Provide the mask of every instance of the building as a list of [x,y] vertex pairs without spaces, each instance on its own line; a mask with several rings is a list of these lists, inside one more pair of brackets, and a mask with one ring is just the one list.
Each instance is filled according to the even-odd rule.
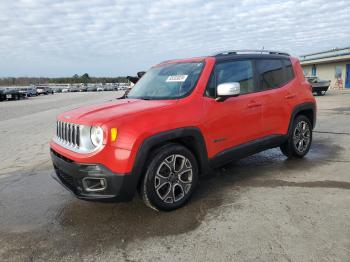
[[305,76],[316,76],[323,80],[331,80],[330,88],[342,89],[343,88],[350,88],[350,47],[340,49],[336,48],[331,50],[309,54],[300,56],[300,60]]

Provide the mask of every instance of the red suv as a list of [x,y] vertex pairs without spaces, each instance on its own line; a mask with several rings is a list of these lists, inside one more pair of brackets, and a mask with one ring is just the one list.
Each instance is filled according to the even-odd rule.
[[312,131],[316,121],[316,103],[311,91],[310,85],[305,79],[299,61],[283,52],[265,51],[230,51],[206,57],[167,61],[152,67],[137,83],[125,98],[98,105],[80,108],[58,115],[56,135],[50,143],[52,159],[57,180],[80,199],[124,201],[132,199],[137,190],[147,205],[158,210],[172,210],[183,206],[189,199],[195,189],[199,176],[231,161],[271,148],[278,147],[288,157],[303,157],[310,149],[312,138]]

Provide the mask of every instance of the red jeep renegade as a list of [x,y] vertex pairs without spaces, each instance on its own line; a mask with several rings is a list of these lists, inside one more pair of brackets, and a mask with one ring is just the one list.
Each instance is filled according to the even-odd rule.
[[58,115],[56,135],[50,143],[52,159],[57,180],[80,199],[125,201],[132,199],[137,190],[147,205],[157,210],[171,210],[181,207],[187,202],[194,191],[200,175],[229,162],[270,148],[279,147],[287,157],[303,157],[310,149],[312,138],[312,132],[316,119],[316,103],[311,91],[310,84],[305,80],[299,61],[283,52],[265,51],[230,51],[206,57],[167,61],[152,67],[137,83],[125,98],[98,105],[80,108]]

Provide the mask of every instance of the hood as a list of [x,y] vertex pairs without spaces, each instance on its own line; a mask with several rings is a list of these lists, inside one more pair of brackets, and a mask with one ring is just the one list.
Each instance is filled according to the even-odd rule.
[[137,113],[164,107],[174,104],[174,100],[150,100],[128,99],[122,99],[100,104],[89,106],[80,107],[63,113],[58,116],[58,119],[62,121],[75,123],[79,124],[94,125],[101,125],[109,121],[127,116],[129,116]]

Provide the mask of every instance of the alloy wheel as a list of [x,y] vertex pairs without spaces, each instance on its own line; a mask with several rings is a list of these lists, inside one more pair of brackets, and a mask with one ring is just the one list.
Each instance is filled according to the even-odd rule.
[[164,159],[161,163],[158,168],[155,176],[154,183],[155,190],[158,196],[163,202],[168,203],[174,203],[179,201],[185,197],[191,189],[193,177],[193,169],[190,160],[184,156],[179,154],[173,154]]
[[293,135],[293,142],[297,151],[300,153],[302,153],[306,151],[310,143],[311,139],[311,132],[309,124],[305,121],[301,121],[299,122],[298,122],[294,130]]

